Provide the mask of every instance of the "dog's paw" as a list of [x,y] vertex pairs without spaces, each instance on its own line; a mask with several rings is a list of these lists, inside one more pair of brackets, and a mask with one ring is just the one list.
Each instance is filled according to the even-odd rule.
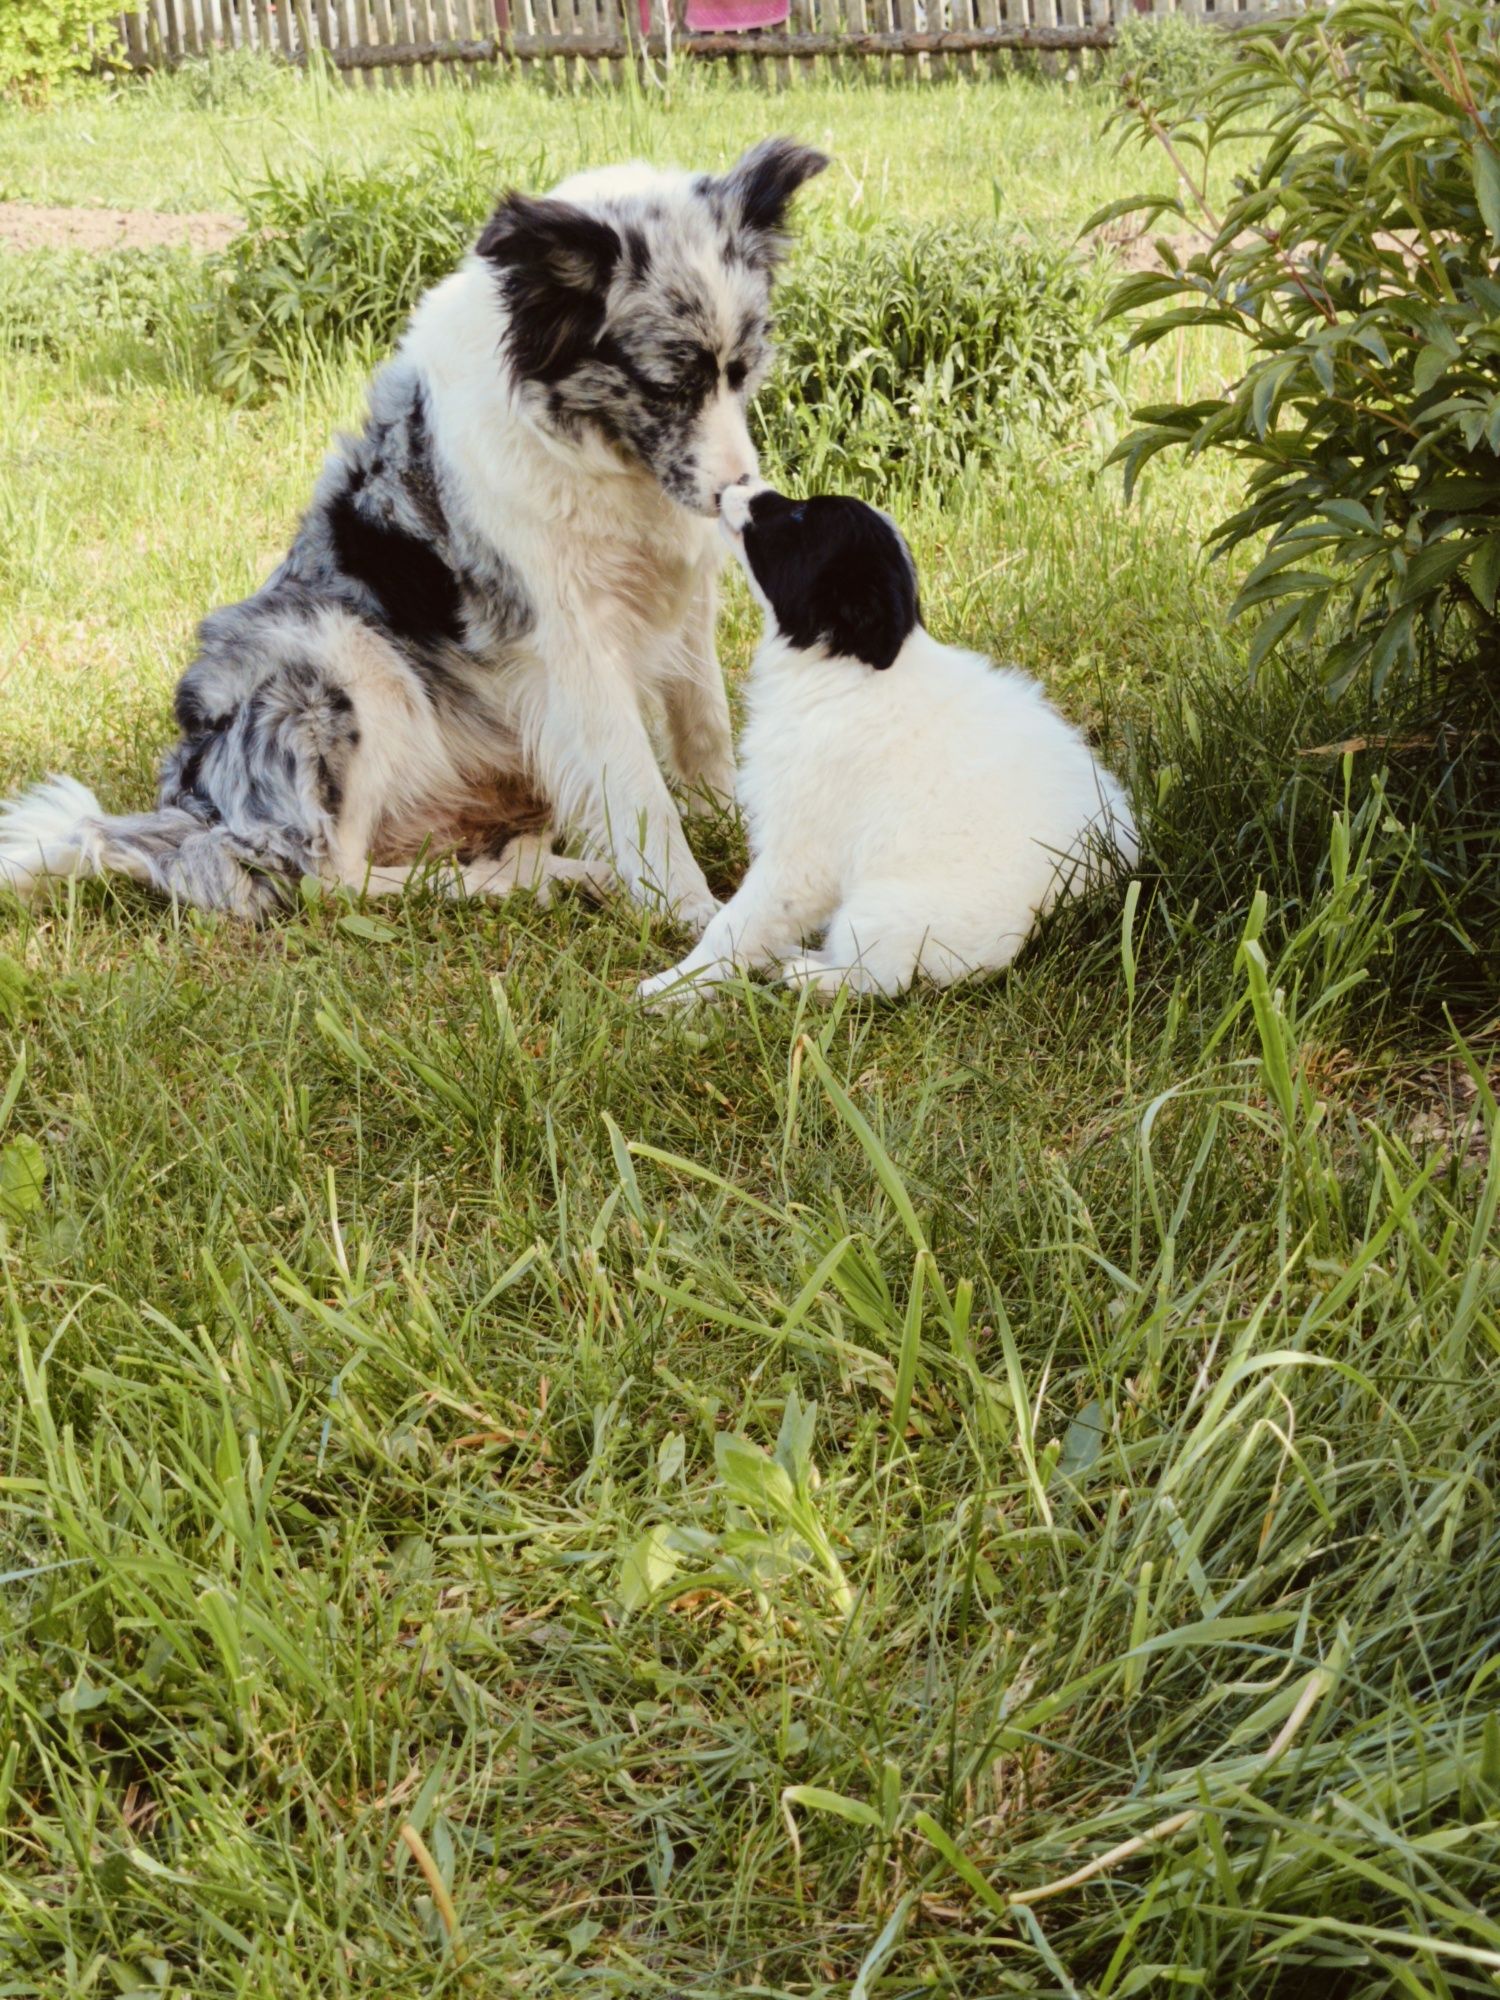
[[594,901],[603,901],[617,884],[617,878],[607,861],[584,860],[556,854],[534,842],[514,842],[500,859],[453,868],[445,885],[448,894],[458,897],[500,899],[517,892],[531,895],[540,909],[547,910],[558,887],[571,889]]
[[735,773],[732,766],[723,771],[705,774],[683,790],[682,808],[685,819],[715,819],[733,814],[736,807]]
[[833,997],[846,983],[851,983],[849,969],[833,966],[816,953],[805,953],[789,958],[780,965],[777,974],[778,982],[792,990],[812,992],[825,997]]
[[708,984],[696,982],[692,973],[685,971],[681,965],[674,965],[663,972],[642,980],[636,990],[635,999],[651,1011],[666,1011],[691,1005],[708,997],[712,989]]
[[612,866],[603,859],[589,858],[583,859],[555,855],[550,857],[546,877],[538,888],[538,900],[545,908],[555,887],[565,887],[594,903],[604,902],[620,887],[619,878]]

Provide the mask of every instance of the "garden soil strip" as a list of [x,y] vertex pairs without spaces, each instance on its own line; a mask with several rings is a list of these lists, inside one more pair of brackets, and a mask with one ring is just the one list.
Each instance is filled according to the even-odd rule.
[[0,244],[21,249],[79,249],[95,253],[124,248],[151,248],[185,246],[200,252],[220,249],[243,229],[243,219],[232,214],[209,212],[174,213],[75,206],[47,206],[16,202],[0,202]]

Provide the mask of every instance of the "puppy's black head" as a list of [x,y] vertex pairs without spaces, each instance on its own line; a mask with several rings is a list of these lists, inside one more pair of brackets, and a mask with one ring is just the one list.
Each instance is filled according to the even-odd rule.
[[748,497],[735,490],[725,496],[723,517],[749,575],[768,607],[783,638],[801,651],[822,645],[832,655],[857,659],[878,670],[890,667],[921,617],[915,568],[904,538],[886,515],[850,496],[823,496],[795,501],[764,487]]

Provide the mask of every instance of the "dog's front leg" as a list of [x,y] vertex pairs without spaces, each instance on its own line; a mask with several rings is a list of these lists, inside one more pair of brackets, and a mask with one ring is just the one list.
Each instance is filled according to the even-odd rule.
[[675,774],[685,793],[685,810],[690,814],[719,811],[734,804],[735,766],[728,696],[716,650],[717,591],[713,574],[704,574],[695,590],[681,631],[679,667],[664,688],[664,705],[671,756]]
[[581,832],[609,857],[637,901],[666,911],[698,935],[719,907],[689,846],[642,717],[634,680],[620,661],[584,651],[582,640],[570,659],[553,667],[546,680],[535,750],[536,775],[561,824]]
[[758,970],[785,957],[808,932],[819,927],[829,911],[826,886],[806,869],[761,855],[754,860],[738,890],[707,926],[693,950],[675,966],[640,983],[636,996],[655,1005],[684,1003],[703,996],[743,970]]

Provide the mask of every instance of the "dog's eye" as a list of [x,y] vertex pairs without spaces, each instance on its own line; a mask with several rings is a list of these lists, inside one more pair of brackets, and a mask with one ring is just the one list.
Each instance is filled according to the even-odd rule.
[[803,521],[805,513],[805,507],[799,504],[793,507],[789,517],[792,522],[799,524]]
[[731,391],[738,391],[746,380],[748,371],[745,363],[738,359],[733,359],[727,365],[725,372],[726,381]]

